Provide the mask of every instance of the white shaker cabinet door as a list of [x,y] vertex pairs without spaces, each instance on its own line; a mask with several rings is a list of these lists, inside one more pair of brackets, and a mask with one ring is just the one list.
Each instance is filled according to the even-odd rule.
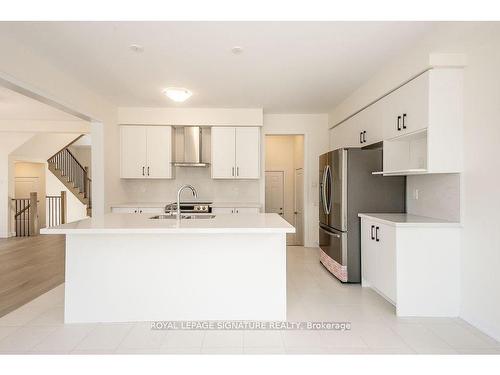
[[146,172],[147,178],[172,178],[172,128],[169,126],[147,126],[147,158],[148,162]]
[[378,223],[375,223],[378,230],[375,231],[375,236],[378,241],[374,241],[377,243],[376,256],[376,270],[375,288],[377,289],[385,296],[393,302],[396,303],[396,231],[394,227]]
[[138,208],[136,207],[112,207],[111,210],[112,213],[124,213],[129,214],[138,213]]
[[212,208],[212,213],[215,214],[230,214],[234,213],[234,208],[230,207],[216,207]]
[[122,126],[120,131],[121,133],[121,178],[144,178],[146,174],[147,160],[147,129],[143,126]]
[[390,139],[408,133],[427,128],[429,124],[429,101],[431,96],[429,84],[429,71],[405,84],[385,98],[383,103],[384,139]]
[[235,159],[236,155],[235,146],[235,135],[236,129],[233,127],[212,127],[211,132],[211,170],[212,178],[217,179],[231,179],[235,178]]
[[256,207],[235,207],[234,209],[234,213],[241,214],[255,214],[260,213],[260,209]]
[[376,279],[376,266],[377,262],[376,257],[376,245],[374,233],[375,233],[375,223],[370,221],[366,219],[362,219],[361,226],[361,246],[362,268],[362,280],[363,286],[368,286],[375,287],[374,283]]
[[260,176],[260,131],[258,127],[237,127],[235,135],[235,152],[236,150],[235,164],[236,170],[235,177],[239,179],[258,179]]

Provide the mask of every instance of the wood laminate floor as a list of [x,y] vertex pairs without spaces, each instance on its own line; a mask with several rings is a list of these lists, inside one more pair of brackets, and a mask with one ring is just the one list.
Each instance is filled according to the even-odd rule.
[[0,317],[23,305],[64,282],[65,244],[65,235],[40,235],[31,237],[0,239]]

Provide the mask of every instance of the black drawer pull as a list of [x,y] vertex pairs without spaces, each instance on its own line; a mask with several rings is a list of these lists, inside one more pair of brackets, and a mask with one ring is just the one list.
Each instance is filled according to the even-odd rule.
[[378,243],[379,241],[379,228],[377,225],[375,232],[375,238]]
[[373,224],[371,227],[371,240],[374,240],[375,238],[374,234],[374,230],[375,226]]

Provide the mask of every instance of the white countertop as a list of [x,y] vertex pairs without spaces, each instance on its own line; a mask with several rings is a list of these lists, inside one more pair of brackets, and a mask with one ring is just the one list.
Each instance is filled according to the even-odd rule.
[[95,218],[90,218],[50,228],[46,228],[39,230],[43,234],[111,234],[115,233],[140,234],[189,233],[295,233],[295,228],[278,215],[273,213],[259,214],[218,214],[212,219],[183,219],[179,222],[175,219],[150,219],[154,214],[125,214],[111,213]]
[[[110,205],[111,207],[136,208],[162,208],[166,205],[171,203],[175,201],[169,201],[167,202],[134,202],[118,203],[114,203]],[[215,207],[234,207],[238,208],[241,207],[245,207],[254,208],[252,207],[260,208],[262,205],[258,202],[229,202],[215,201],[210,204],[210,206]]]
[[428,217],[409,214],[399,213],[361,213],[357,215],[362,218],[366,218],[386,224],[399,227],[461,227],[461,224],[458,222],[454,222],[441,219]]

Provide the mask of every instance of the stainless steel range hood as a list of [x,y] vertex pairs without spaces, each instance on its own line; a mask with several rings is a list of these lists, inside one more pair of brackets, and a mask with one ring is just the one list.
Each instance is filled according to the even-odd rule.
[[177,160],[172,164],[179,167],[208,167],[210,163],[202,162],[202,131],[200,127],[196,126],[188,126],[184,127],[183,126],[184,146],[183,160]]

